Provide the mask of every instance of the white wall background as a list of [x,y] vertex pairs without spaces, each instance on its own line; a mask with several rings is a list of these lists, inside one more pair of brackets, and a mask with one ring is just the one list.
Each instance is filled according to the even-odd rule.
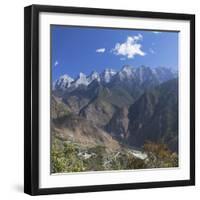
[[[200,123],[197,121],[200,120],[200,67],[200,59],[197,57],[200,52],[200,26],[199,27],[200,11],[199,0],[167,0],[163,1],[159,0],[141,0],[137,1],[129,0],[82,0],[53,0],[49,1],[41,0],[6,0],[1,1],[0,14],[0,53],[1,57],[0,66],[0,89],[1,93],[0,102],[0,167],[0,199],[18,199],[22,200],[34,198],[41,199],[69,199],[75,200],[77,199],[84,200],[113,199],[152,199],[156,200],[180,199],[196,199],[200,194],[200,138],[199,134],[200,128]],[[136,10],[157,11],[166,12],[189,13],[196,14],[196,87],[196,131],[196,186],[141,190],[106,192],[95,193],[55,195],[35,197],[29,196],[23,193],[23,7],[32,4],[41,4],[92,7]]]

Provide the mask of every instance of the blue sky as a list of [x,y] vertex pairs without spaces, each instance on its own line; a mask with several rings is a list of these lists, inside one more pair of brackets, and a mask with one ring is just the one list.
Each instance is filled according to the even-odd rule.
[[67,74],[74,78],[81,72],[85,73],[87,75],[94,71],[100,72],[106,68],[111,68],[118,70],[124,65],[132,65],[136,67],[143,65],[151,67],[156,67],[161,66],[174,69],[176,70],[178,65],[178,32],[162,32],[137,30],[94,28],[62,26],[52,25],[51,28],[51,46],[52,80],[59,78],[62,74]]

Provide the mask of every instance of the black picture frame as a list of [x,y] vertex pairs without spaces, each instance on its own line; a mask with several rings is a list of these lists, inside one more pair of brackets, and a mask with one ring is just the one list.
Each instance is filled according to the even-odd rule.
[[[195,15],[187,14],[164,13],[158,12],[134,11],[104,9],[73,7],[51,6],[43,5],[32,5],[24,8],[24,14],[24,89],[25,93],[24,94],[24,192],[31,195],[38,195],[55,194],[66,193],[89,192],[132,189],[154,188],[195,185]],[[190,180],[185,180],[154,182],[136,183],[120,184],[98,185],[89,186],[53,188],[39,188],[39,12],[64,13],[89,14],[91,15],[118,16],[161,19],[182,20],[188,20],[190,23]]]

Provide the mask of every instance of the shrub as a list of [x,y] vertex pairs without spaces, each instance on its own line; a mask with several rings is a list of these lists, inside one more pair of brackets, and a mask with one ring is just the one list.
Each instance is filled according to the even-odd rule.
[[177,167],[178,165],[178,156],[175,152],[171,152],[167,146],[166,144],[149,142],[146,142],[144,145],[144,150],[148,155],[148,159],[146,163],[148,168],[160,168],[173,167]]

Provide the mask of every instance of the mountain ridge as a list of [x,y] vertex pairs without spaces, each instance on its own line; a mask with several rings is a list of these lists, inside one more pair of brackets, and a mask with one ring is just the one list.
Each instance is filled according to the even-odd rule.
[[[118,141],[135,147],[142,147],[146,141],[151,140],[155,142],[165,142],[173,151],[177,151],[177,123],[176,119],[177,107],[177,74],[173,72],[170,69],[161,67],[157,68],[153,68],[142,66],[136,68],[129,65],[125,65],[117,72],[110,69],[106,69],[100,74],[94,71],[88,76],[82,73],[75,79],[71,80],[69,76],[62,76],[60,81],[57,81],[58,84],[52,92],[52,102],[54,104],[52,117],[56,118],[63,117],[67,112],[75,115],[80,122],[88,126],[88,124],[95,125],[101,131],[110,135]],[[159,129],[156,123],[161,119],[158,117],[168,120],[169,124],[162,121],[163,127]],[[160,113],[162,112],[160,111],[168,113],[166,114]],[[168,102],[172,101],[172,105]],[[150,133],[147,132],[149,128]],[[174,119],[174,125],[172,122]]]
[[134,67],[130,65],[125,65],[118,71],[116,71],[111,68],[107,68],[105,69],[100,73],[99,73],[95,71],[91,72],[90,75],[85,75],[84,73],[80,72],[78,76],[75,79],[66,74],[63,75],[59,77],[60,78],[53,82],[53,90],[60,90],[67,91],[65,90],[75,89],[80,86],[87,86],[96,80],[97,81],[102,83],[103,84],[108,84],[114,80],[120,81],[127,80],[133,80],[138,82],[141,84],[146,82],[144,81],[147,81],[149,75],[149,79],[154,79],[160,83],[161,83],[170,79],[177,77],[177,73],[172,70],[168,68],[160,67],[153,68],[144,66],[144,65],[138,67]]

